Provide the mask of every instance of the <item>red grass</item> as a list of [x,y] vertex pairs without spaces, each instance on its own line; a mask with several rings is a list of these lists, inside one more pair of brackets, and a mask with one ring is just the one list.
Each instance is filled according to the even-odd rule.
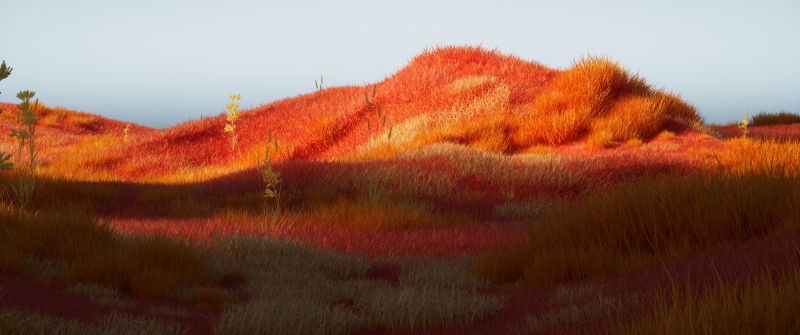
[[[631,184],[643,176],[657,177],[672,173],[684,174],[708,163],[716,152],[732,161],[736,156],[734,144],[724,151],[725,143],[691,129],[692,122],[703,121],[694,108],[674,94],[655,90],[642,79],[607,58],[587,57],[566,70],[549,69],[540,64],[476,47],[443,47],[424,51],[401,70],[376,84],[376,96],[369,100],[386,115],[386,126],[364,101],[364,92],[372,92],[372,85],[331,88],[266,104],[243,112],[236,128],[240,152],[233,152],[224,131],[224,115],[188,121],[169,129],[157,130],[54,107],[43,110],[37,141],[46,188],[36,195],[44,207],[65,202],[92,203],[116,231],[133,234],[163,234],[194,242],[206,242],[216,234],[248,233],[305,240],[323,248],[370,257],[417,255],[445,257],[497,250],[528,239],[521,223],[499,222],[491,216],[492,209],[508,201],[504,193],[511,184],[518,202],[546,199],[583,201],[585,195],[622,182]],[[255,168],[256,155],[263,155],[270,131],[281,149],[270,153],[287,189],[301,192],[301,198],[290,204],[288,216],[297,218],[297,224],[272,231],[260,222],[236,218],[236,211],[250,213],[260,209],[263,188]],[[551,287],[496,293],[509,298],[509,306],[496,317],[469,329],[454,329],[456,333],[506,332],[505,324],[518,321],[527,313],[541,313],[553,305],[530,304],[547,296]],[[190,279],[165,276],[163,266],[176,266],[147,250],[181,254],[164,242],[136,255],[157,269],[141,272],[123,286],[141,296],[164,296],[150,282],[191,284]],[[393,198],[410,199],[435,207],[439,212],[383,207],[379,214],[392,213],[393,221],[371,212],[368,206],[358,206],[371,173],[389,177],[383,190]],[[103,278],[78,278],[112,268],[113,254],[72,265],[77,280],[103,283]],[[521,156],[512,157],[509,170],[497,170],[498,160],[492,153],[543,153],[531,159],[566,160],[562,165],[523,163]],[[0,268],[7,272],[19,271],[20,257],[0,249]],[[0,134],[12,127],[13,104],[0,104],[7,112],[0,119]],[[55,245],[48,253],[70,257],[69,244]],[[430,186],[441,179],[451,182],[441,197]],[[791,125],[779,128],[751,127],[753,137],[762,129],[778,129],[782,135],[796,131]],[[211,219],[222,208],[235,212],[229,219]],[[646,274],[622,272],[634,280],[647,283]],[[453,146],[436,153],[442,142],[462,144],[469,148]],[[10,148],[13,141],[0,136],[0,144]],[[124,127],[130,126],[129,141],[122,140]],[[465,215],[438,215],[452,211]]]

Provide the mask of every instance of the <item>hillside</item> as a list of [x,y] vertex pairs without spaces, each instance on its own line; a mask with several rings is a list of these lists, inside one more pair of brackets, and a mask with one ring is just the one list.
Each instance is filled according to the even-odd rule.
[[[223,132],[226,115],[191,120],[162,131],[131,124],[128,139],[123,141],[124,123],[81,112],[47,108],[40,123],[40,141],[44,173],[76,166],[75,159],[85,161],[80,166],[105,176],[106,180],[155,180],[168,176],[191,174],[196,179],[206,179],[253,167],[256,157],[263,155],[269,135],[277,140],[279,150],[271,153],[273,161],[296,160],[348,161],[389,158],[436,143],[449,142],[497,153],[525,153],[549,147],[583,143],[594,149],[611,148],[630,141],[649,141],[663,129],[670,118],[695,126],[702,121],[696,110],[673,94],[655,90],[641,78],[630,74],[618,64],[604,58],[584,58],[567,70],[551,69],[535,62],[476,47],[440,47],[421,53],[397,73],[374,85],[335,87],[270,103],[245,111],[237,122],[238,152],[231,150],[228,134]],[[4,132],[13,125],[10,111],[0,121],[0,131]],[[74,161],[69,164],[54,163],[51,150]],[[71,177],[81,178],[82,173],[72,170]],[[11,145],[9,138],[2,138],[0,143]]]

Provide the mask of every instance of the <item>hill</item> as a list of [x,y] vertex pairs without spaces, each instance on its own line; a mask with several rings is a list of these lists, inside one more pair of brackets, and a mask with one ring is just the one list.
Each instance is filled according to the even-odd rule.
[[[269,144],[273,161],[298,160],[342,161],[384,159],[441,142],[465,145],[478,150],[500,153],[523,153],[550,147],[582,143],[593,149],[617,147],[622,143],[648,141],[664,129],[670,119],[678,120],[685,125],[702,125],[702,118],[694,108],[674,94],[654,89],[640,78],[609,59],[592,57],[582,59],[566,70],[551,69],[535,62],[477,47],[439,47],[423,52],[397,73],[373,85],[336,87],[277,101],[244,111],[237,125],[238,148],[235,153],[230,147],[228,133],[224,133],[225,115],[191,120],[164,130],[157,130],[60,108],[45,108],[42,113],[40,139],[44,171],[58,171],[78,178],[90,176],[79,171],[63,171],[76,166],[93,171],[94,178],[103,174],[105,179],[150,180],[177,175],[203,180],[250,168]],[[8,114],[0,120],[0,132],[13,126],[13,119]],[[60,164],[56,156],[72,160],[71,164]],[[128,136],[124,135],[124,127],[129,127]]]

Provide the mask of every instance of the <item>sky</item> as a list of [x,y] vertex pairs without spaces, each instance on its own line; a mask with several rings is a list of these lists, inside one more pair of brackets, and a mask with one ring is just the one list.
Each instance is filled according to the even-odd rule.
[[161,129],[192,120],[224,113],[231,93],[241,93],[240,108],[248,108],[315,91],[314,81],[323,76],[326,87],[372,84],[391,76],[427,48],[450,45],[478,45],[563,70],[585,55],[607,55],[655,87],[678,93],[712,123],[738,122],[745,113],[786,111],[800,114],[800,0],[722,1],[503,1],[442,0],[362,1],[135,0],[1,0],[0,5],[0,59],[14,70],[0,85],[0,101],[17,103],[16,92],[31,89],[47,106],[62,106]]

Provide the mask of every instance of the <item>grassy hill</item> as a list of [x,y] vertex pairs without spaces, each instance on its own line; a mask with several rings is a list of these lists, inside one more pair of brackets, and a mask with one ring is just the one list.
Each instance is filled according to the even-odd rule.
[[[36,190],[29,205],[19,209],[11,188],[26,177],[19,170],[0,174],[0,331],[42,333],[55,327],[91,334],[119,330],[126,334],[193,333],[241,334],[296,331],[334,333],[636,333],[680,325],[685,318],[703,329],[745,321],[774,333],[792,328],[791,317],[798,306],[795,293],[798,267],[800,127],[794,114],[761,115],[770,124],[750,126],[747,138],[738,125],[707,125],[695,108],[674,93],[655,89],[611,59],[587,56],[566,69],[550,69],[538,63],[478,47],[438,47],[421,53],[396,73],[375,84],[328,88],[244,110],[235,125],[236,145],[232,147],[225,114],[188,121],[166,129],[154,129],[60,107],[43,106],[38,110]],[[1,102],[0,134],[16,127],[16,106]],[[0,152],[16,154],[15,139],[0,135]],[[268,153],[272,170],[265,175],[257,164]],[[692,332],[677,326],[666,333]],[[741,303],[730,297],[743,292]]]

